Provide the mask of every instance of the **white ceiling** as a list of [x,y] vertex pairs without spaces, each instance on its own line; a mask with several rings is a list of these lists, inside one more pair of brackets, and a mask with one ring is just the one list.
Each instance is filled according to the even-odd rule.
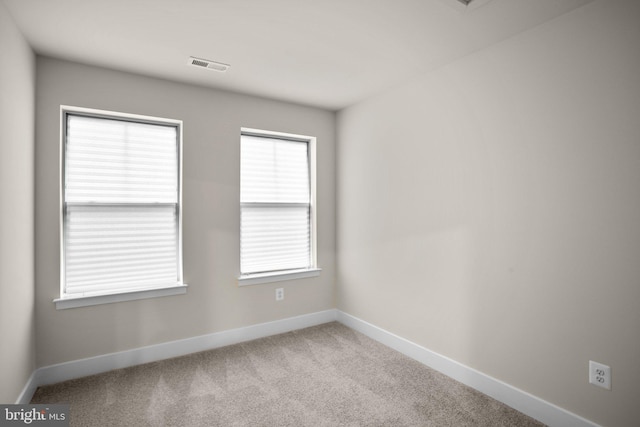
[[[4,3],[18,26],[38,54],[189,83],[279,99],[336,110],[357,102],[375,93],[505,39],[592,1],[588,0],[476,0],[466,9],[456,0],[0,0]],[[231,64],[229,71],[223,74],[186,65],[189,55]]]

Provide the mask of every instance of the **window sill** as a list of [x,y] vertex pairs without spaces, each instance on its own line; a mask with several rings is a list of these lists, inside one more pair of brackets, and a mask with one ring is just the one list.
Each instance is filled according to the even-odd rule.
[[168,296],[186,294],[187,288],[187,284],[182,284],[170,287],[136,291],[123,293],[91,296],[85,296],[61,298],[53,300],[56,305],[57,310],[81,307],[119,302]]
[[243,286],[275,282],[297,279],[320,276],[321,268],[311,268],[313,269],[296,270],[292,270],[284,272],[269,273],[253,274],[241,276],[238,279],[238,285]]

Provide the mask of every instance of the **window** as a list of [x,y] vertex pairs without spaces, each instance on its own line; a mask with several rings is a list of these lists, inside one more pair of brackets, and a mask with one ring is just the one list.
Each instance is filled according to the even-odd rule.
[[62,231],[61,297],[55,301],[58,309],[157,296],[171,295],[186,292],[182,279],[181,242],[181,143],[182,125],[180,121],[62,106],[62,172],[61,179]]
[[240,284],[253,284],[318,275],[319,271],[316,265],[314,191],[315,167],[314,160],[315,138],[295,135],[247,129],[243,129],[241,135],[241,188],[240,267],[241,271]]

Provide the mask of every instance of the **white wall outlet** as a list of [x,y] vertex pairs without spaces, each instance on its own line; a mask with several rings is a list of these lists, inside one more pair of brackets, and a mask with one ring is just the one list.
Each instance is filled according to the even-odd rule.
[[590,383],[608,390],[611,390],[611,369],[609,366],[593,361],[589,361],[589,383]]
[[284,289],[282,288],[277,288],[275,291],[275,297],[276,301],[280,301],[284,300]]

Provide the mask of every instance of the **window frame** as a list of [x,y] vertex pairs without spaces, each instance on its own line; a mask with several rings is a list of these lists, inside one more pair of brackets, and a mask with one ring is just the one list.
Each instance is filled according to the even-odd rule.
[[[185,294],[188,286],[184,281],[183,270],[183,238],[182,223],[183,211],[182,196],[183,122],[179,120],[89,108],[60,105],[60,121],[59,198],[59,228],[60,250],[60,297],[53,300],[57,309],[63,309],[150,298]],[[65,293],[66,289],[65,266],[65,224],[66,212],[65,189],[65,163],[67,132],[67,119],[69,115],[82,116],[101,119],[126,121],[131,122],[176,127],[177,171],[177,200],[176,204],[177,228],[177,271],[178,279],[175,285],[168,286],[164,285],[145,289],[137,289],[129,291],[107,292],[98,295],[84,296],[86,295],[73,296]],[[131,204],[150,205],[154,203],[136,203]]]
[[[302,142],[307,144],[307,156],[309,171],[309,194],[310,198],[309,203],[309,225],[310,267],[302,269],[294,269],[273,271],[257,273],[242,273],[241,266],[238,278],[238,285],[242,286],[298,279],[319,276],[321,269],[318,265],[317,242],[317,210],[316,187],[316,137],[311,136],[265,130],[252,128],[242,127],[240,134],[240,142],[243,135],[265,138],[269,138]],[[240,215],[242,211],[241,188],[240,186],[239,197],[239,201]],[[242,239],[241,232],[239,229],[240,251],[242,250]]]

